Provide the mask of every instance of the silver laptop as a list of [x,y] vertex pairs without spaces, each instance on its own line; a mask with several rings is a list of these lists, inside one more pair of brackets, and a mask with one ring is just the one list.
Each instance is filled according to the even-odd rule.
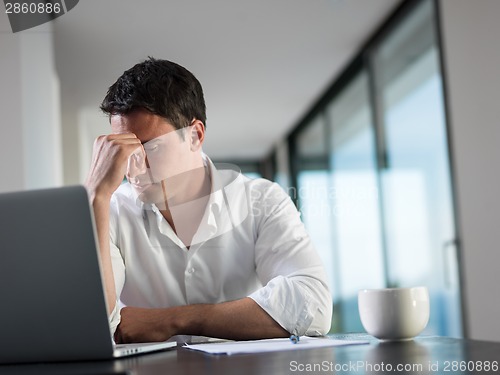
[[81,186],[68,187],[0,194],[0,339],[2,343],[0,351],[0,364],[12,363],[70,361],[107,359],[176,347],[176,342],[149,343],[134,345],[114,346],[111,336],[99,264],[93,220],[85,188]]

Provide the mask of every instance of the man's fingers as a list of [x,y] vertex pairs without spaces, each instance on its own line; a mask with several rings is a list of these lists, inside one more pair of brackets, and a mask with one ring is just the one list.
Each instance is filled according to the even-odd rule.
[[114,142],[126,144],[141,144],[141,141],[137,138],[135,134],[131,133],[124,133],[122,134],[111,134],[103,135],[99,136],[96,140],[98,142]]
[[122,134],[114,134],[102,135],[95,139],[94,149],[99,151],[98,153],[102,152],[103,149],[107,149],[111,150],[117,147],[123,151],[125,151],[127,157],[134,151],[138,148],[142,146],[141,141],[132,133],[126,133]]

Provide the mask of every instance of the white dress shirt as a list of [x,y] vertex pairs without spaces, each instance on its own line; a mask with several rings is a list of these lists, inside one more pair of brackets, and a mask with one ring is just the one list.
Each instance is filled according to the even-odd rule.
[[[301,221],[300,216],[289,196],[276,184],[264,179],[251,180],[232,168],[216,169],[208,157],[203,156],[211,178],[212,191],[201,223],[189,247],[185,246],[155,205],[141,202],[129,184],[125,182],[114,194],[111,201],[110,234],[112,262],[117,294],[120,300],[110,317],[111,329],[115,330],[119,322],[119,305],[152,308],[160,308],[201,303],[216,303],[250,297],[287,331],[296,335],[323,335],[330,329],[332,310],[332,300],[327,284],[324,268]],[[189,207],[176,206],[180,211]]]

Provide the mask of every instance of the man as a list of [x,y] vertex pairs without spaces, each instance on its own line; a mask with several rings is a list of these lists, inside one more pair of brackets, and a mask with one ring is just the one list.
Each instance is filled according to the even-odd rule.
[[[233,339],[250,339],[325,334],[330,327],[332,304],[323,266],[313,247],[290,198],[275,184],[263,179],[250,180],[231,169],[217,169],[201,149],[205,136],[205,106],[202,88],[197,79],[186,69],[172,62],[150,58],[125,72],[110,88],[100,107],[109,116],[112,133],[96,139],[92,164],[86,184],[94,211],[106,294],[111,324],[116,342],[141,342],[166,340],[175,335],[197,335]],[[124,174],[129,182],[122,184]]]

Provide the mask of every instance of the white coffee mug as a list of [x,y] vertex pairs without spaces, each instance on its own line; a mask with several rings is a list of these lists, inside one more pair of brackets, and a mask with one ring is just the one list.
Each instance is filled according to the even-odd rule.
[[424,330],[429,320],[430,310],[429,294],[426,287],[410,287],[408,288],[368,289],[359,291],[358,296],[358,305],[361,321],[367,333],[382,340],[410,340],[416,336]]

